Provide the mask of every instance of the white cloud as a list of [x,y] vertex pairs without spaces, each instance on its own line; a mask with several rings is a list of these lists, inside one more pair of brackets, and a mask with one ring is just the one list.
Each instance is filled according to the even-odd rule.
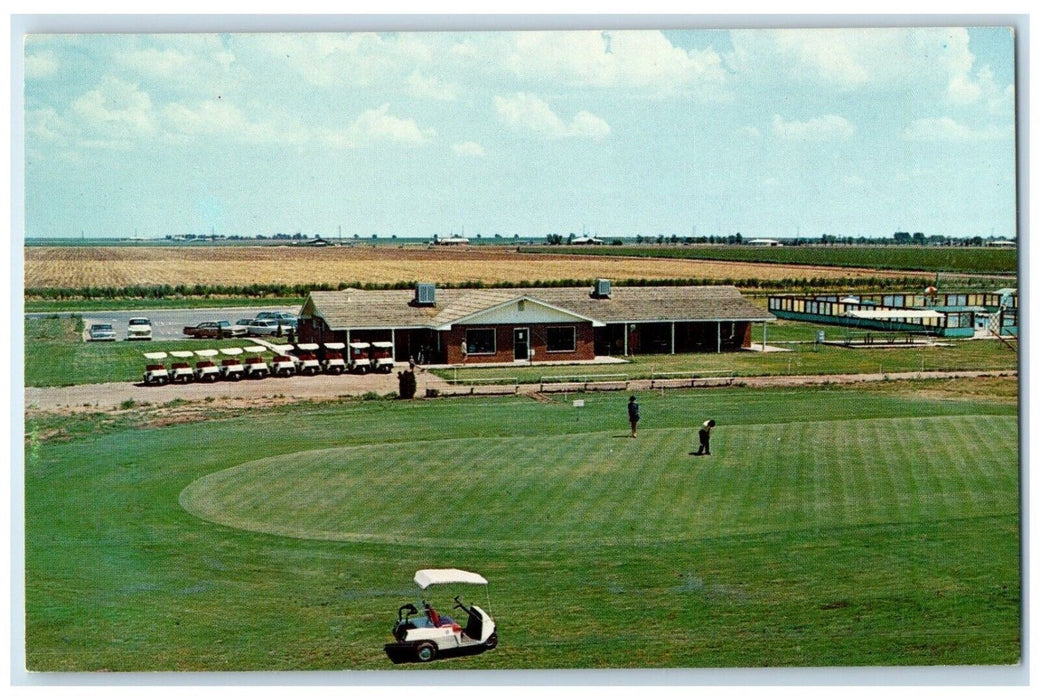
[[452,150],[458,155],[477,157],[482,157],[486,154],[484,148],[478,143],[471,141],[456,143],[452,145]]
[[712,49],[701,51],[686,51],[673,45],[660,31],[627,30],[623,31],[552,31],[520,32],[513,35],[514,43],[504,61],[506,66],[520,78],[538,80],[553,79],[580,86],[638,88],[661,94],[673,93],[680,89],[697,85],[717,85],[724,82],[721,57]]
[[829,141],[846,140],[854,134],[854,127],[849,121],[842,117],[835,115],[827,115],[802,122],[798,121],[784,121],[780,115],[774,115],[772,123],[774,136],[783,140],[798,141]]
[[414,70],[406,79],[405,83],[410,93],[414,96],[420,98],[425,98],[443,101],[451,101],[456,99],[459,92],[459,86],[444,81],[434,76],[425,76]]
[[407,76],[419,65],[427,65],[435,54],[428,42],[433,35],[408,33],[390,34],[362,33],[347,34],[309,33],[252,35],[242,43],[265,54],[264,62],[273,58],[313,86],[327,88],[341,85],[374,86],[388,85]]
[[179,103],[168,104],[163,111],[164,122],[172,134],[184,136],[220,136],[234,141],[248,143],[300,143],[307,140],[306,134],[297,129],[269,122],[258,122],[250,120],[241,110],[227,100],[216,100],[189,107]]
[[756,140],[762,137],[759,129],[753,126],[745,126],[737,129],[737,135],[742,138],[752,140]]
[[35,139],[52,144],[65,145],[70,141],[70,125],[52,107],[43,109],[26,111],[25,120],[27,134]]
[[429,142],[435,135],[435,130],[420,128],[414,119],[402,118],[389,114],[389,104],[387,103],[375,109],[366,110],[346,130],[325,132],[326,140],[333,145],[342,148],[359,148],[379,143],[388,143],[406,146],[420,146]]
[[767,81],[784,79],[834,87],[841,90],[867,89],[912,91],[922,99],[940,98],[961,103],[976,101],[986,90],[980,82],[985,77],[973,72],[975,58],[970,49],[967,29],[959,27],[941,28],[855,28],[763,29],[741,30],[730,32],[734,50],[728,58],[729,65],[747,78]]
[[44,50],[36,53],[27,53],[24,60],[24,65],[25,77],[28,79],[41,79],[50,77],[56,74],[60,67],[58,59],[54,52],[50,50]]
[[496,112],[501,120],[516,131],[525,132],[552,139],[575,137],[599,139],[606,137],[611,131],[609,125],[602,119],[586,111],[579,111],[568,124],[557,115],[545,101],[533,95],[525,93],[518,93],[507,97],[496,96],[493,101]]
[[1005,131],[992,126],[977,130],[948,117],[926,118],[916,120],[906,127],[903,133],[903,138],[909,141],[944,142],[974,142],[995,140],[1011,136]]
[[85,130],[94,132],[95,136],[109,136],[119,140],[156,132],[156,125],[149,94],[140,90],[137,85],[128,83],[118,78],[106,76],[96,88],[85,93],[74,100],[71,106],[73,112],[81,122]]
[[181,51],[169,48],[161,49],[153,48],[120,52],[115,55],[115,60],[117,64],[141,74],[161,78],[167,78],[184,75],[185,72],[194,61],[193,57]]

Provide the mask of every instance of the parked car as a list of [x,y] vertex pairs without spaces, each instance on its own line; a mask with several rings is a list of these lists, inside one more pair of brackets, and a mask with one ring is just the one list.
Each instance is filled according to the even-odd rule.
[[262,319],[258,318],[253,320],[245,326],[247,335],[252,336],[276,335],[280,327],[278,321],[273,319]]
[[139,340],[152,341],[152,326],[150,320],[146,318],[130,318],[128,322],[126,338],[128,341],[133,340]]
[[100,342],[103,341],[110,341],[114,342],[117,338],[112,323],[95,323],[90,326],[88,330],[88,341]]
[[226,320],[210,321],[200,323],[194,326],[187,326],[183,328],[183,334],[195,338],[217,338],[240,337],[244,336],[247,332],[246,327],[234,324]]
[[271,335],[280,336],[287,333],[290,329],[295,333],[298,328],[298,321],[296,315],[286,312],[262,311],[256,315],[255,320],[274,321],[276,325],[276,332]]

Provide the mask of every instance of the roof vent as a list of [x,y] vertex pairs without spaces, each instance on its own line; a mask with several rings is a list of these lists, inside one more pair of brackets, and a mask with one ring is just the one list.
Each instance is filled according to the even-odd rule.
[[592,296],[595,298],[610,298],[611,294],[611,281],[608,279],[601,279],[603,278],[595,280]]
[[415,297],[414,301],[416,305],[431,306],[435,305],[436,301],[435,296],[435,292],[436,288],[434,283],[417,283],[415,290]]

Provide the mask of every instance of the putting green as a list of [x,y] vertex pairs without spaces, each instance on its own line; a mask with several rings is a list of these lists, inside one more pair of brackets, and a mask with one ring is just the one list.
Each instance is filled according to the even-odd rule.
[[641,543],[723,536],[741,533],[911,521],[1015,512],[1016,455],[1017,427],[1014,416],[949,416],[718,427],[714,433],[712,457],[694,457],[695,430],[644,430],[635,441],[621,431],[532,437],[483,438],[354,446],[278,455],[208,474],[182,490],[180,504],[196,517],[238,529],[306,539],[439,544],[457,546]]

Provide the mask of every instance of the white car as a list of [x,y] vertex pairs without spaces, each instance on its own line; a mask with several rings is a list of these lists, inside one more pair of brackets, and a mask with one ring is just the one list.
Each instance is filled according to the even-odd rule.
[[[429,662],[436,658],[477,654],[496,648],[498,641],[496,623],[486,611],[476,605],[466,605],[460,595],[455,595],[452,610],[459,610],[467,616],[464,625],[445,612],[439,612],[423,598],[418,606],[410,603],[400,606],[392,632],[395,641],[384,646],[387,656],[395,663],[414,661]],[[424,569],[416,572],[414,579],[423,595],[431,585],[444,585],[473,584],[487,586],[487,580],[479,574],[458,569]]]
[[277,334],[279,330],[279,325],[277,321],[273,319],[265,319],[257,318],[250,321],[246,326],[247,335],[252,336],[273,336]]
[[126,340],[141,340],[152,341],[152,328],[150,320],[146,318],[132,318],[128,320]]
[[96,342],[105,341],[115,342],[116,338],[116,333],[111,323],[93,323],[88,330],[88,341]]

